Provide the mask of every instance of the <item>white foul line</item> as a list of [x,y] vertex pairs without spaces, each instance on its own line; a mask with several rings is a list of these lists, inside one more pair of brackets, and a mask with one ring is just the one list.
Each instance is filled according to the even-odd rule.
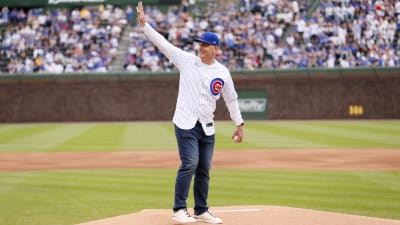
[[210,210],[210,212],[251,212],[256,211],[260,211],[263,209],[234,209],[230,210],[228,209],[226,210]]

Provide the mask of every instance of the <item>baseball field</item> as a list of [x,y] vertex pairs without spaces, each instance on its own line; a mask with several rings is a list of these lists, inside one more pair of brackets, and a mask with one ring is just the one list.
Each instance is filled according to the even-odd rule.
[[[137,212],[144,209],[170,209],[173,201],[173,188],[176,171],[179,164],[173,127],[171,122],[123,122],[119,123],[64,123],[0,124],[0,225],[67,225]],[[390,219],[400,221],[400,121],[394,120],[343,121],[246,121],[244,142],[236,145],[230,138],[235,126],[230,122],[216,121],[216,149],[211,177],[209,203],[211,207],[257,205],[284,206]],[[193,206],[193,199],[190,193],[188,206]]]

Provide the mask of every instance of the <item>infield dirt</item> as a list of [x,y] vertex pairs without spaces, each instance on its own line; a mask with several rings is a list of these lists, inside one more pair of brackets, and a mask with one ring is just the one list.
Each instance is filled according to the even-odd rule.
[[[213,168],[232,169],[305,169],[328,170],[400,170],[400,150],[396,149],[316,149],[314,150],[222,150],[215,151],[213,162]],[[133,168],[176,169],[180,165],[177,151],[125,151],[123,152],[85,152],[77,153],[73,152],[51,153],[4,153],[0,154],[0,171],[18,171],[41,170],[64,169],[119,168]]]
[[[316,149],[314,150],[243,150],[239,151],[231,150],[219,150],[214,153],[213,168],[232,169],[287,169],[344,170],[400,170],[400,149]],[[179,159],[176,151],[126,151],[122,152],[97,152],[75,153],[68,152],[58,153],[0,153],[0,171],[20,171],[39,170],[72,169],[119,168],[147,168],[176,169],[179,165]],[[400,225],[400,220],[395,220],[367,217],[304,209],[275,206],[230,206],[211,208],[211,211],[224,220],[224,225],[359,225]],[[152,209],[130,214],[88,222],[79,225],[175,225],[171,218],[173,212],[169,209]],[[195,223],[195,225],[206,225],[203,223]]]

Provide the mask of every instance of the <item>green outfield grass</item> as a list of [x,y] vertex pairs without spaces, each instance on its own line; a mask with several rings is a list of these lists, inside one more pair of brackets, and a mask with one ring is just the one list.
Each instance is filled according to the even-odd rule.
[[[176,170],[60,170],[57,171],[0,172],[0,225],[47,225],[70,224],[135,212],[147,208],[171,208],[173,197],[173,188]],[[315,209],[378,217],[400,219],[400,171],[279,171],[257,170],[213,170],[209,203],[213,206],[236,205],[277,205]],[[41,124],[0,124],[0,153],[83,151],[176,150],[173,125],[169,122],[145,123],[81,123]],[[230,138],[234,128],[231,122],[217,121],[217,149],[227,149],[238,150],[242,149],[341,148],[384,148],[396,148],[400,150],[400,121],[246,121],[245,140],[243,144],[234,144]],[[188,205],[193,206],[192,195]]]
[[[176,171],[168,170],[72,170],[68,171],[14,172],[0,173],[0,224],[31,225],[41,225],[72,224],[102,218],[135,212],[147,208],[171,208],[173,197],[173,185]],[[336,172],[326,171],[322,172],[314,171],[252,171],[230,170],[214,170],[212,175],[209,205],[214,206],[239,205],[276,205],[307,208],[361,215],[400,219],[400,172],[368,172],[346,171]],[[189,206],[193,206],[192,193],[189,195]]]
[[[20,124],[0,125],[0,152],[39,152],[82,151],[109,151],[132,150],[176,150],[176,144],[172,122],[164,122],[156,123],[76,123],[54,124]],[[216,149],[253,149],[308,148],[400,148],[400,121],[346,121],[316,122],[310,121],[288,122],[250,121],[246,123],[244,143],[237,145],[230,139],[234,128],[231,122],[217,121],[216,129],[217,133],[217,142]]]

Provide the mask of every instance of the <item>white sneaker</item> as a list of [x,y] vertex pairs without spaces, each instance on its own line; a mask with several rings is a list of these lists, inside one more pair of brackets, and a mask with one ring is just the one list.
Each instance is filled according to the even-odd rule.
[[192,223],[196,222],[196,219],[189,215],[189,214],[186,209],[181,209],[177,211],[176,211],[173,216],[172,219],[177,222],[181,224],[188,223]]
[[194,218],[199,222],[205,222],[215,224],[220,224],[222,223],[222,219],[217,217],[216,217],[207,211],[202,214],[200,215],[195,215]]

